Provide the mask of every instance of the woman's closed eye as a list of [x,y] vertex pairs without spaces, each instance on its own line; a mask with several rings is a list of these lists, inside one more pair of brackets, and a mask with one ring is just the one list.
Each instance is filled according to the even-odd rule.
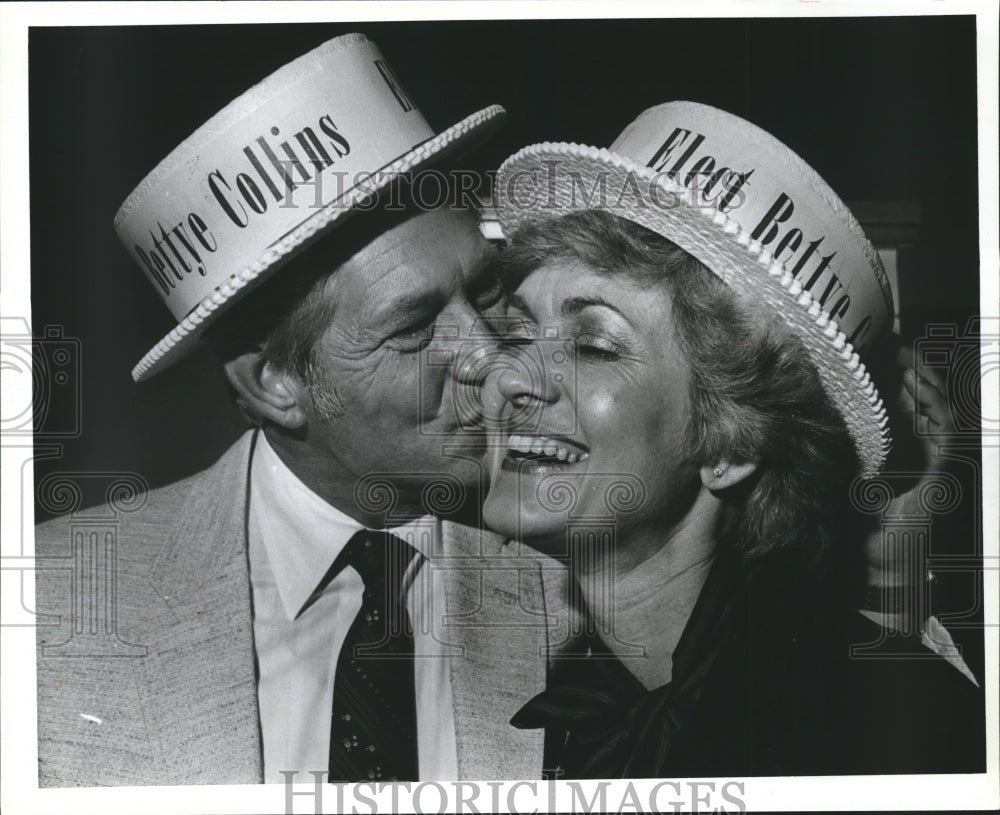
[[577,356],[586,360],[605,362],[612,362],[621,359],[625,354],[625,350],[617,343],[605,337],[591,334],[580,334],[573,341]]

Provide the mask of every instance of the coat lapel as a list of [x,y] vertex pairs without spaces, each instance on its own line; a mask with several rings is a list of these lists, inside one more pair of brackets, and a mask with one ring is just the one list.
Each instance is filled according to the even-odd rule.
[[[150,578],[155,594],[149,604],[158,610],[148,618],[142,642],[150,644],[138,690],[154,752],[153,774],[169,783],[259,783],[263,780],[252,622],[252,601],[246,551],[247,485],[254,438],[248,433],[213,467],[193,479],[175,520],[173,533],[151,567]],[[540,778],[543,766],[543,732],[519,730],[509,724],[510,717],[529,699],[544,690],[547,662],[567,639],[566,571],[550,560],[490,533],[446,522],[442,524],[442,557],[435,567],[441,572],[447,610],[441,634],[457,646],[451,668],[459,779]]]
[[450,661],[460,779],[540,778],[543,767],[543,733],[539,730],[518,730],[509,724],[510,717],[528,700],[544,689],[550,640],[558,640],[560,586],[565,586],[564,569],[538,555],[522,556],[518,546],[490,533],[446,522],[442,526],[443,557],[439,565],[446,570],[444,580],[447,615],[443,629],[448,642],[461,644],[461,656]]
[[257,783],[262,780],[261,751],[253,643],[251,594],[246,552],[246,509],[248,476],[254,438],[249,432],[212,468],[191,480],[191,488],[177,516],[174,532],[152,566],[151,581],[163,604],[162,613],[150,620],[145,642],[150,643],[148,658],[144,661],[144,702],[147,730],[158,744],[163,763],[162,772],[175,783]]

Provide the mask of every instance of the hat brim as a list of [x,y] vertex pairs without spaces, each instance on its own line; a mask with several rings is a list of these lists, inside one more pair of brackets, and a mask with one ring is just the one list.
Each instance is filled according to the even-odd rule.
[[132,371],[132,378],[138,382],[146,379],[179,361],[193,351],[207,328],[217,319],[256,287],[268,279],[288,261],[332,229],[340,221],[357,210],[358,206],[386,187],[402,174],[418,170],[455,153],[467,151],[489,136],[503,120],[505,112],[500,105],[492,105],[469,116],[385,166],[374,171],[366,186],[353,188],[314,214],[273,244],[251,264],[218,287],[193,309],[136,364]]
[[[887,413],[868,372],[836,323],[781,263],[777,260],[734,219],[713,207],[685,204],[691,192],[665,175],[609,150],[569,143],[545,143],[528,147],[511,156],[498,171],[496,187],[497,210],[502,229],[508,237],[526,223],[586,209],[602,209],[627,218],[669,239],[697,259],[748,301],[768,308],[788,325],[803,342],[827,395],[840,413],[856,447],[862,477],[875,476],[883,466],[890,444]],[[518,201],[518,179],[545,178],[545,185],[530,206]],[[603,178],[605,193],[592,198]]]

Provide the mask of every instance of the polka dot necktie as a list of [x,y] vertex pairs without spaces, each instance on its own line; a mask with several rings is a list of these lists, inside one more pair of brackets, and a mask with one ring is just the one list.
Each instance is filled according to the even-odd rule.
[[395,781],[417,781],[418,777],[413,631],[402,593],[402,579],[417,551],[392,534],[362,530],[353,536],[331,569],[334,574],[349,565],[359,573],[364,583],[362,606],[349,630],[338,659],[334,684],[329,762],[329,781],[334,782]]

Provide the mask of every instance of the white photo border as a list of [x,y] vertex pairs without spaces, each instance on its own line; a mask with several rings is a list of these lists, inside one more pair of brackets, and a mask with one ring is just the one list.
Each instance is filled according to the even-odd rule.
[[[0,77],[2,81],[0,152],[0,304],[4,318],[30,315],[29,218],[41,215],[28,212],[28,99],[27,76],[29,26],[66,26],[328,21],[473,20],[497,18],[712,17],[975,15],[977,19],[979,126],[981,315],[997,316],[1000,299],[997,179],[998,6],[992,2],[799,2],[775,0],[675,4],[665,16],[661,4],[646,2],[432,2],[383,2],[329,3],[7,3],[0,5]],[[9,813],[48,812],[103,813],[286,813],[289,791],[279,786],[223,786],[74,789],[37,789],[37,773],[34,632],[30,627],[2,627],[2,811]],[[988,733],[985,775],[715,779],[717,796],[726,782],[743,785],[728,791],[750,810],[986,809],[1000,806],[998,751],[998,638],[987,636],[986,687]],[[475,803],[482,812],[496,806],[502,811],[568,811],[577,792],[565,782],[532,782],[468,785],[440,784],[449,805],[442,809],[437,787],[426,788],[421,804],[430,811],[453,811],[475,786]],[[32,504],[20,486],[31,481],[31,444],[27,441],[2,446],[2,537],[4,558],[29,563],[34,543],[21,537],[32,525]],[[987,558],[998,563],[998,449],[983,447],[985,506],[983,530]],[[603,787],[612,808],[635,812],[632,793],[644,807],[657,781],[581,782],[577,789],[590,798]],[[354,805],[358,812],[391,812],[392,791],[338,799],[335,787],[323,789],[323,810]],[[20,613],[17,581],[24,575],[24,596],[29,609],[34,598],[30,571],[4,572],[4,605],[5,619]],[[1000,569],[984,570],[986,625],[997,631]],[[316,803],[314,784],[309,780],[294,787],[293,812],[312,812]],[[999,416],[996,391],[983,389],[983,416]],[[3,388],[4,416],[9,405],[30,403],[30,395]],[[677,779],[682,800],[708,791]],[[660,789],[658,804],[674,807],[671,790]],[[399,807],[413,799],[399,795]]]

